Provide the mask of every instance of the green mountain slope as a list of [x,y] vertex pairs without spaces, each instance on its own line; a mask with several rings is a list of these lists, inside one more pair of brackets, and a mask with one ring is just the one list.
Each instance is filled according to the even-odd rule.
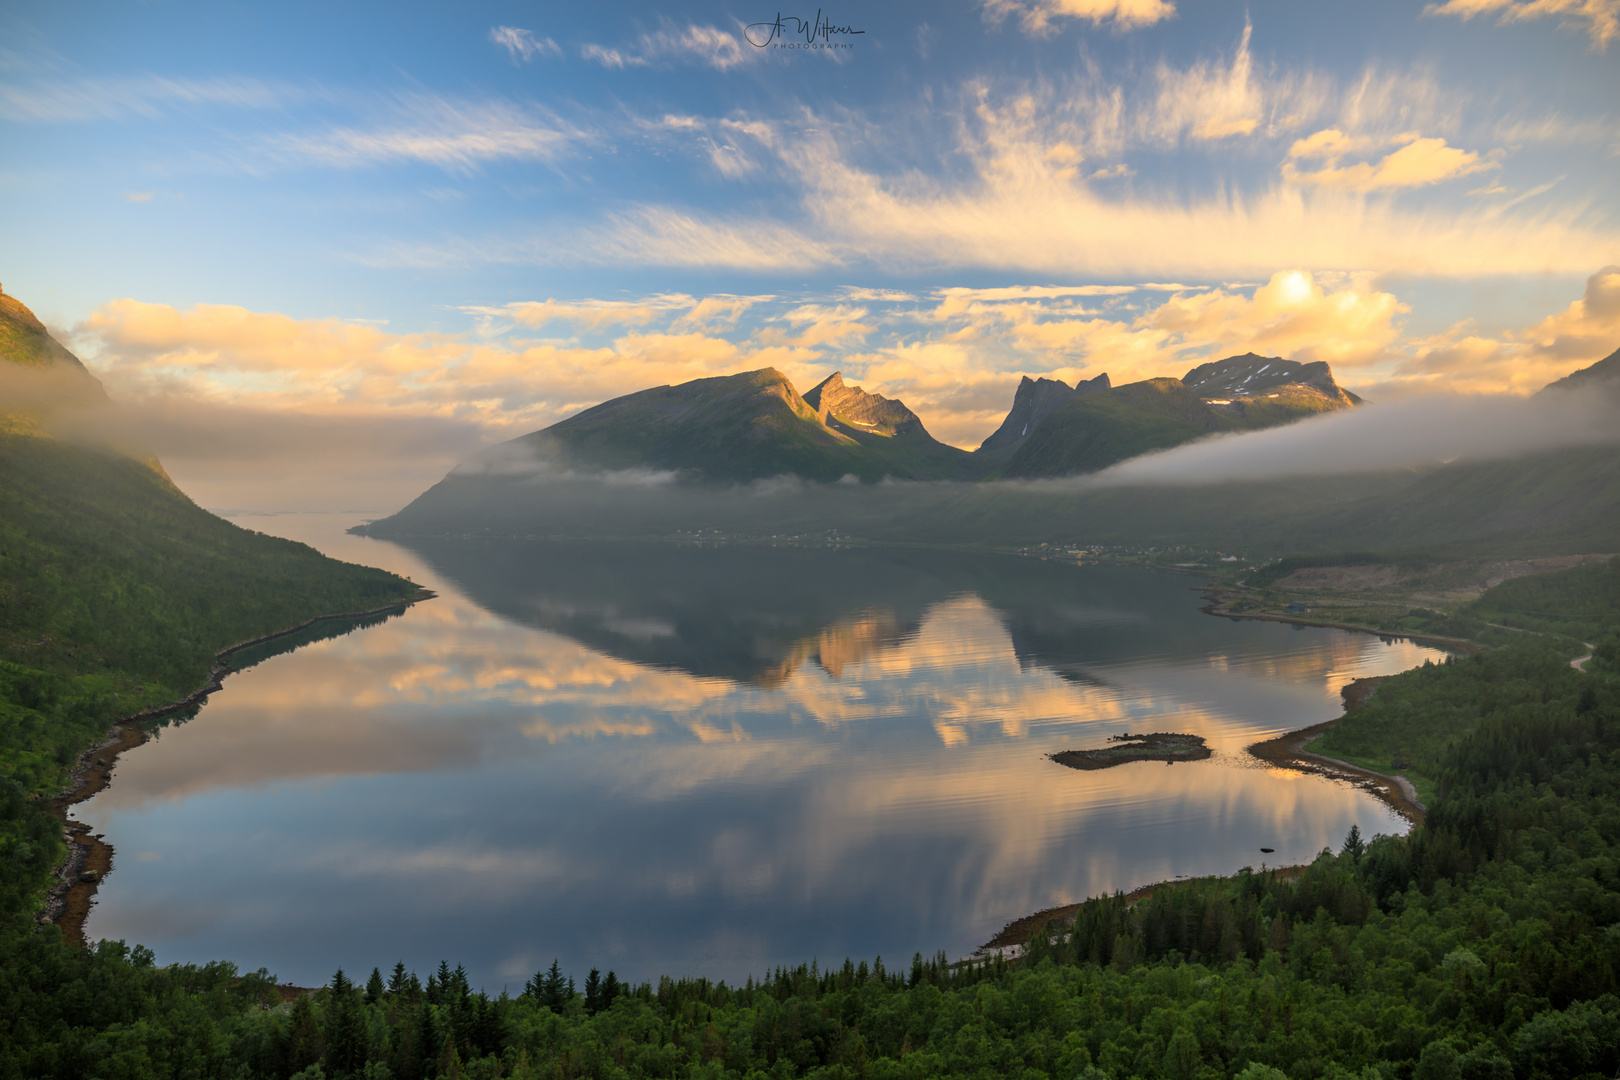
[[1001,474],[1009,478],[1054,477],[1093,471],[1148,451],[1176,446],[1232,425],[1179,380],[1164,378],[1129,384],[1098,393],[1073,398],[1053,411],[1010,457]]
[[1356,405],[1361,401],[1338,386],[1326,362],[1300,364],[1250,353],[1195,367],[1182,379],[1152,379],[1081,396],[1076,395],[1050,411],[1008,457],[999,475],[1020,479],[1047,478],[1091,472],[1149,451],[1174,447],[1215,432],[1265,428]]
[[1620,348],[1601,360],[1552,383],[1538,392],[1538,396],[1565,392],[1584,393],[1598,392],[1614,395],[1620,394]]
[[[17,923],[39,900],[48,870],[63,853],[60,832],[41,804],[22,796],[57,792],[77,754],[100,739],[118,717],[184,698],[207,682],[217,650],[327,614],[378,608],[416,594],[416,586],[393,574],[334,561],[306,546],[242,529],[197,507],[154,466],[108,449],[71,444],[31,433],[24,424],[0,431],[0,854],[0,926]],[[7,296],[0,308],[0,340],[23,350],[0,352],[0,375],[13,374],[18,366],[69,365],[99,392],[99,385],[59,343],[40,344],[25,307]]]
[[816,388],[816,405],[809,403],[778,370],[768,369],[654,388],[610,400],[552,426],[506,443],[484,458],[510,468],[514,462],[532,462],[566,469],[674,471],[690,479],[711,482],[744,482],[787,474],[827,483],[851,474],[867,482],[884,478],[929,479],[961,474],[971,459],[967,452],[936,442],[906,406],[845,386],[837,374]]
[[974,451],[974,457],[988,463],[1001,463],[1011,456],[1048,415],[1074,396],[1106,390],[1111,387],[1109,376],[1103,373],[1089,380],[1082,380],[1073,388],[1057,379],[1023,377],[1015,391],[1013,404],[1001,426]]

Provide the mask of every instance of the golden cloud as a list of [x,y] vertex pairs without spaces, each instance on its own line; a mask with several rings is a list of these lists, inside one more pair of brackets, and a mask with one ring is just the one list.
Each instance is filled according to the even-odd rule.
[[1327,129],[1294,144],[1288,153],[1291,159],[1325,158],[1329,164],[1315,172],[1300,172],[1290,160],[1282,166],[1283,176],[1290,182],[1341,188],[1362,193],[1383,190],[1426,186],[1497,167],[1494,162],[1482,161],[1479,154],[1449,146],[1443,138],[1423,138],[1412,132],[1397,136],[1395,141],[1405,144],[1374,164],[1365,162],[1340,166],[1338,162],[1342,155],[1364,144],[1365,140],[1352,140],[1336,129]]
[[1481,14],[1500,13],[1499,24],[1556,16],[1561,24],[1585,32],[1596,50],[1603,51],[1620,33],[1620,0],[1445,0],[1445,3],[1432,3],[1425,8],[1425,14],[1454,16],[1467,20]]

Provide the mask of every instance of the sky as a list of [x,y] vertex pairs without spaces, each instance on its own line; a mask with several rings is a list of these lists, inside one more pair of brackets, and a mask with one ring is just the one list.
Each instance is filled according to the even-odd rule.
[[1525,394],[1620,347],[1620,0],[1461,0],[1355,3],[1021,0],[790,8],[757,3],[271,5],[65,2],[0,7],[0,282],[90,364],[185,489],[214,507],[394,509],[478,447],[545,426],[611,396],[684,380],[774,365],[804,391],[830,373],[909,404],[936,437],[970,449],[1001,423],[1020,375],[1141,380],[1243,351],[1330,363],[1340,382],[1377,403],[1425,393]]

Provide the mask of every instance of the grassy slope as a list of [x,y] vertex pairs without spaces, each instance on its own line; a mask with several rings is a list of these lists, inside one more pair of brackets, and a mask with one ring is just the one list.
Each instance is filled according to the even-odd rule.
[[687,472],[708,481],[742,482],[788,474],[828,483],[852,474],[870,482],[884,478],[931,479],[962,475],[972,461],[968,453],[939,443],[919,427],[892,437],[866,433],[850,434],[829,430],[781,373],[769,369],[650,389],[612,400],[514,442],[544,456],[557,454],[574,466],[620,470],[634,467]]
[[1176,446],[1226,427],[1225,419],[1177,379],[1152,379],[1099,393],[1075,396],[1046,417],[1010,458],[1002,471],[1009,478],[1053,477],[1093,471],[1144,452]]
[[1217,431],[1252,430],[1275,426],[1344,407],[1344,402],[1310,386],[1289,383],[1253,397],[1237,398],[1226,406],[1213,406],[1178,379],[1160,378],[1129,384],[1098,393],[1076,396],[1049,414],[1008,459],[1000,474],[1009,478],[1049,478],[1091,472],[1142,453],[1177,446]]
[[[1311,749],[1377,771],[1403,770],[1427,797],[1437,790],[1445,761],[1454,746],[1474,730],[1480,718],[1497,707],[1498,697],[1482,690],[1478,680],[1461,671],[1432,673],[1426,680],[1406,679],[1384,683],[1366,710],[1356,713],[1354,723],[1340,723],[1315,742]],[[1496,639],[1549,651],[1558,662],[1560,641],[1574,633],[1596,643],[1620,631],[1620,557],[1616,560],[1509,580],[1486,591],[1479,599],[1434,625],[1413,626],[1414,631],[1480,638],[1491,623],[1531,631],[1530,638],[1496,635]],[[1416,715],[1425,718],[1421,726],[1411,723]]]
[[39,805],[20,801],[22,793],[51,793],[63,784],[66,766],[120,716],[183,697],[205,683],[216,650],[323,614],[373,608],[414,593],[414,586],[393,574],[333,561],[300,544],[243,530],[198,508],[158,472],[128,457],[24,435],[0,435],[0,789],[0,852],[12,857],[0,859],[1,922],[14,920],[37,900],[45,872],[61,852],[54,826]]

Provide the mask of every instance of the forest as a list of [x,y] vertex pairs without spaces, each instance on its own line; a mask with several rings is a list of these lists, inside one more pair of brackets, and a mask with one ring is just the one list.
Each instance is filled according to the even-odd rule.
[[[1399,757],[1439,792],[1423,826],[1404,836],[1349,837],[1305,868],[1259,869],[1159,888],[1143,901],[1101,896],[1031,936],[1022,956],[952,964],[944,954],[781,969],[734,984],[669,976],[627,985],[614,974],[538,971],[520,994],[489,997],[446,961],[424,978],[380,956],[370,974],[335,972],[324,988],[284,995],[269,972],[240,972],[228,963],[158,967],[148,949],[105,940],[85,951],[11,922],[0,945],[0,1075],[36,1077],[845,1077],[977,1076],[1276,1080],[1556,1080],[1614,1076],[1620,1060],[1620,635],[1604,638],[1583,671],[1572,668],[1557,638],[1525,635],[1521,642],[1395,675],[1332,732],[1336,746],[1385,763]],[[1549,574],[1533,598],[1553,613],[1590,595]],[[26,846],[8,840],[8,867]]]

